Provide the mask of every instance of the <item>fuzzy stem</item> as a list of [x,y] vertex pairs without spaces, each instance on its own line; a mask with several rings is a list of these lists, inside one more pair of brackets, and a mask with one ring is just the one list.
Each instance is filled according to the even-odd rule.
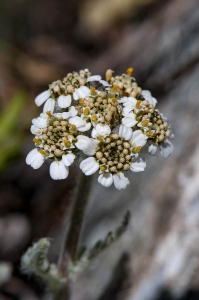
[[89,192],[91,187],[92,181],[91,177],[86,176],[82,173],[80,173],[76,190],[75,197],[73,204],[71,216],[71,222],[69,227],[68,232],[66,232],[63,248],[61,250],[59,259],[58,266],[59,269],[62,274],[67,273],[67,265],[68,259],[70,259],[74,262],[76,261],[79,242],[80,234],[81,234],[84,216],[85,211],[88,200]]
[[74,262],[76,261],[79,242],[80,236],[81,234],[84,217],[85,212],[89,194],[92,182],[91,177],[89,177],[81,173],[80,175],[78,184],[75,197],[74,204],[72,212],[71,222],[66,240],[65,249],[69,256],[72,260]]
[[60,290],[55,292],[53,295],[53,300],[69,300],[70,298],[70,289],[68,285],[66,287]]

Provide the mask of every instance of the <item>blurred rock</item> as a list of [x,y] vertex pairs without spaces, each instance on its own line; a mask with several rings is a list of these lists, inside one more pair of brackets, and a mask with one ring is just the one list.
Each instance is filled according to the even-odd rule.
[[[5,297],[6,300],[11,299],[30,300],[37,300],[39,299],[32,290],[32,289],[25,284],[24,283],[24,282],[16,277],[12,277],[7,283],[2,286],[2,290],[1,288],[3,294],[8,295],[11,297],[9,298]],[[0,300],[1,300],[1,294],[0,296]],[[3,297],[2,299],[4,299]]]
[[[124,1],[116,0],[108,0],[110,1],[102,0],[98,0],[94,2],[89,0],[82,4],[80,12],[80,18],[81,26],[93,36],[102,32],[108,31],[106,30],[112,27],[119,21],[126,18],[134,15],[140,7],[142,8],[146,5],[154,1],[155,0],[141,0],[143,1],[135,0],[122,0]],[[104,14],[105,11],[108,11],[108,13]]]
[[28,220],[24,215],[18,214],[12,214],[2,217],[0,217],[0,239],[1,243],[0,252],[0,259],[3,260],[7,260],[14,261],[19,258],[24,246],[26,245],[30,237],[30,225]]
[[13,268],[11,264],[4,262],[0,262],[0,286],[10,278],[12,271]]

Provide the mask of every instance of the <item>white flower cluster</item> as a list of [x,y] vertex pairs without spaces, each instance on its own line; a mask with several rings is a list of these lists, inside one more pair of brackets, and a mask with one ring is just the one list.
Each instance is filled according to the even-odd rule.
[[52,83],[47,91],[45,91],[36,97],[35,102],[38,107],[44,104],[43,111],[38,118],[32,120],[31,132],[35,135],[34,139],[35,147],[26,157],[26,163],[30,165],[35,169],[39,168],[47,158],[51,162],[50,167],[50,175],[54,180],[67,178],[69,171],[69,166],[75,162],[86,176],[99,172],[98,182],[107,188],[113,183],[118,190],[124,189],[129,184],[129,180],[124,176],[124,172],[130,170],[134,172],[144,171],[146,166],[146,162],[140,155],[142,148],[148,143],[148,152],[152,155],[156,155],[158,148],[162,156],[165,158],[169,156],[173,150],[173,146],[169,139],[173,137],[170,126],[165,118],[156,108],[157,100],[153,97],[149,91],[142,91],[132,76],[133,69],[129,68],[126,74],[113,77],[113,70],[107,70],[106,75],[106,80],[104,80],[98,75],[92,76],[88,69],[82,70],[78,72],[69,73],[63,80],[59,80]]

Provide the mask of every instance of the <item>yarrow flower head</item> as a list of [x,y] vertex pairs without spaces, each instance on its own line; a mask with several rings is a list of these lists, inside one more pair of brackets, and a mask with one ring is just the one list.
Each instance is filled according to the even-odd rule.
[[160,150],[161,155],[165,158],[169,156],[173,150],[173,146],[170,140],[173,136],[171,128],[166,119],[156,108],[157,100],[147,91],[140,88],[132,76],[133,68],[129,68],[125,74],[113,77],[113,70],[106,70],[105,80],[99,75],[92,75],[88,69],[82,70],[78,72],[68,73],[62,80],[58,80],[49,85],[49,89],[37,96],[35,100],[36,105],[40,106],[44,104],[43,111],[38,118],[32,120],[31,132],[36,136],[32,139],[36,147],[26,156],[26,163],[37,169],[47,160],[51,161],[50,168],[50,174],[53,179],[66,179],[69,172],[69,166],[74,163],[78,164],[83,173],[87,176],[99,172],[98,182],[107,188],[113,184],[119,190],[124,189],[130,182],[125,175],[128,171],[139,172],[145,170],[146,162],[142,155],[142,150],[148,143],[148,154],[155,155]]

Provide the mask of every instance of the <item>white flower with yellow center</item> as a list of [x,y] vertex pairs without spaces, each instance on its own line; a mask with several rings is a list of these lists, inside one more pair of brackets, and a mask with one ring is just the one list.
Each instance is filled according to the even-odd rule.
[[73,96],[74,100],[77,100],[81,98],[87,98],[90,94],[91,93],[90,89],[86,86],[82,86],[80,87],[75,89],[75,93],[74,91]]
[[115,187],[120,190],[126,187],[129,183],[128,179],[124,176],[123,172],[129,170],[136,172],[144,171],[146,164],[144,160],[138,158],[138,153],[145,144],[146,142],[146,138],[144,134],[139,130],[133,132],[132,129],[121,125],[119,129],[119,134],[112,133],[108,135],[102,139],[93,141],[85,148],[83,150],[91,148],[91,143],[93,151],[90,151],[90,155],[94,156],[81,161],[80,168],[83,172],[87,176],[92,174],[99,170],[100,176],[99,174],[98,182],[107,187],[114,183]]
[[109,126],[109,128],[111,128],[116,127],[119,123],[120,125],[121,117],[121,112],[122,108],[117,101],[118,100],[114,97],[109,97],[108,99],[106,93],[102,92],[98,92],[95,88],[91,88],[93,94],[87,99],[80,99],[79,101],[79,105],[77,106],[78,116],[80,116],[86,123],[90,123],[96,130],[96,126],[99,124],[103,126]]
[[146,100],[152,105],[155,107],[157,103],[157,102],[156,98],[153,97],[150,91],[146,90],[142,90],[141,94],[144,98]]
[[152,156],[156,155],[156,154],[159,148],[161,156],[164,158],[166,158],[170,156],[174,149],[174,147],[172,143],[168,140],[168,139],[164,141],[159,144],[157,143],[151,143],[148,148],[148,153],[152,155]]
[[48,111],[47,114],[41,114],[37,119],[33,119],[33,125],[31,130],[35,135],[34,141],[36,148],[30,151],[26,158],[26,163],[36,169],[40,167],[46,159],[50,159],[54,161],[50,164],[50,174],[53,179],[63,179],[67,178],[69,171],[69,166],[74,162],[76,155],[82,148],[86,148],[90,142],[89,138],[85,136],[80,135],[76,125],[70,122],[70,112],[52,114]]

